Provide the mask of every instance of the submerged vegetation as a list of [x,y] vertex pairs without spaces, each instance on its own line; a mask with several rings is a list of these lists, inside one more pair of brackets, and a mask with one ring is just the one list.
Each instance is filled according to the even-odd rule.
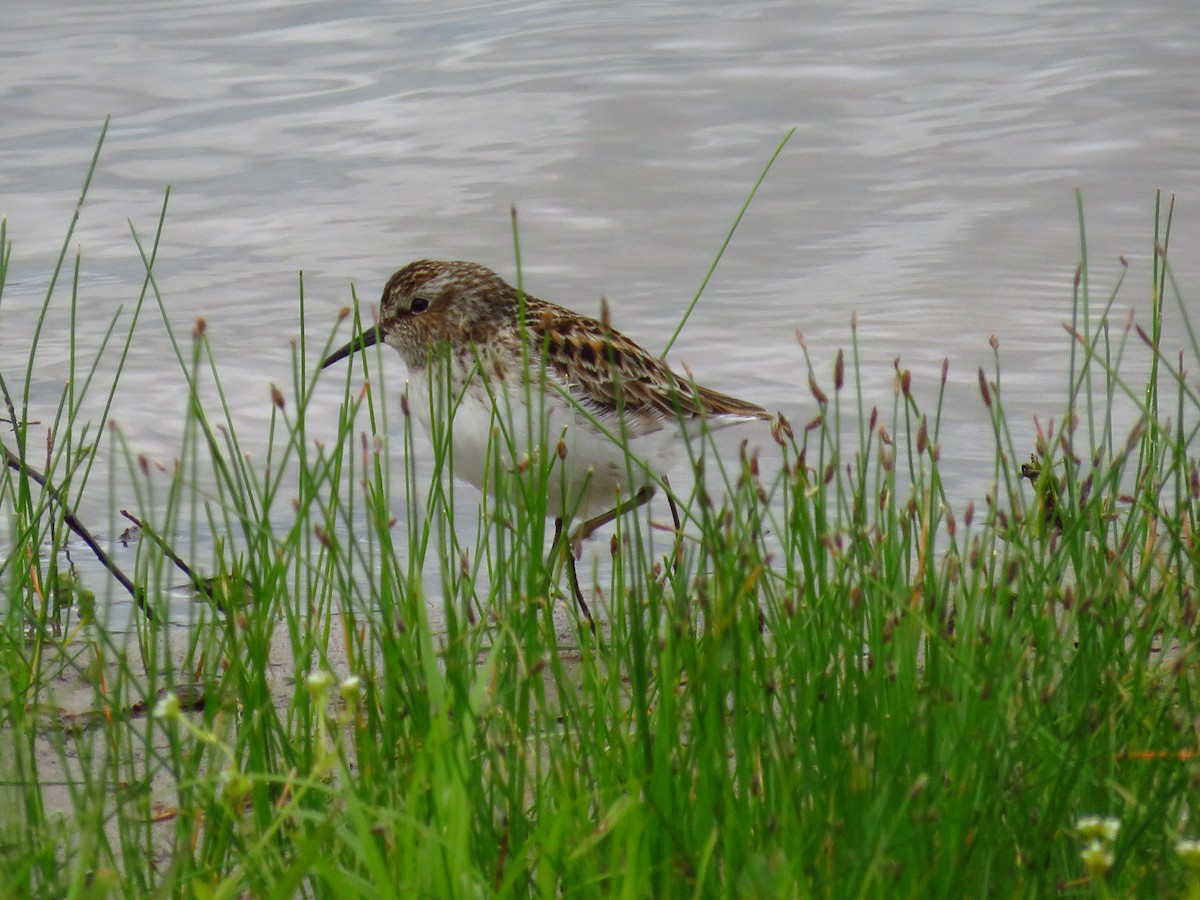
[[[273,389],[265,459],[244,454],[203,324],[175,345],[191,393],[175,468],[160,473],[113,429],[80,418],[83,394],[102,390],[73,351],[59,410],[31,409],[28,365],[16,393],[11,342],[0,368],[5,404],[0,504],[9,523],[0,551],[0,893],[41,895],[352,896],[1200,896],[1200,829],[1191,819],[1198,775],[1197,524],[1200,502],[1196,368],[1200,350],[1166,262],[1169,215],[1155,216],[1155,268],[1146,326],[1109,322],[1117,290],[1097,304],[1088,283],[1085,244],[1070,315],[1071,363],[1058,394],[1061,413],[1031,447],[1016,445],[1005,413],[1002,356],[977,381],[994,442],[993,487],[978,504],[955,509],[943,490],[939,431],[946,367],[939,384],[917,385],[899,362],[888,406],[863,394],[854,341],[829,374],[809,370],[810,422],[777,421],[763,450],[717,451],[708,438],[690,448],[698,483],[675,495],[685,517],[680,542],[649,509],[619,519],[590,586],[602,628],[595,637],[579,619],[559,564],[547,564],[548,524],[533,498],[553,459],[528,461],[512,478],[535,480],[521,504],[484,496],[477,516],[457,510],[445,434],[433,435],[434,477],[417,475],[409,403],[350,373],[336,442],[317,444],[307,428],[321,348],[296,344],[292,385]],[[68,561],[88,527],[73,514],[98,455],[127,468],[135,497],[125,505],[137,550],[135,571],[86,585]],[[148,274],[134,315],[108,332],[127,349],[146,301],[177,339],[152,275],[157,247],[134,235]],[[171,589],[182,582],[198,596],[195,621],[171,626]],[[1127,382],[1121,364],[1135,347],[1153,355],[1146,383]],[[1163,335],[1165,298],[1178,302],[1183,335]],[[10,247],[0,224],[0,319]],[[210,535],[211,554],[188,558],[195,534]],[[204,378],[217,386],[216,410],[202,402]],[[53,440],[32,440],[39,419]],[[101,553],[116,534],[91,539]],[[1132,411],[1131,433],[1114,429]]]

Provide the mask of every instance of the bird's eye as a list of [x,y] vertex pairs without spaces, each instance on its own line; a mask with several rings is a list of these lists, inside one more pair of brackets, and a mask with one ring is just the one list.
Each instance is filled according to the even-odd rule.
[[429,308],[430,302],[427,298],[421,297],[414,297],[410,306],[411,313],[416,314],[424,312]]

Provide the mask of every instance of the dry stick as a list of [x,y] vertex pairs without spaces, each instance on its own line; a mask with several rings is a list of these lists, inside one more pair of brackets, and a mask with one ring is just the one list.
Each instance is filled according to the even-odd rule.
[[204,580],[193,571],[183,559],[179,557],[169,545],[153,530],[132,514],[124,509],[120,509],[120,514],[131,522],[144,534],[150,537],[159,547],[163,554],[185,574],[195,589],[203,593],[209,593]]
[[59,492],[49,484],[41,473],[26,464],[6,446],[0,445],[4,452],[7,466],[27,476],[39,484],[56,503],[63,509],[65,524],[82,539],[101,563],[110,573],[130,594],[147,621],[153,622],[155,617],[143,590],[137,587],[112,560],[63,500]]
[[216,590],[218,578],[205,578],[197,574],[173,549],[160,535],[127,510],[123,509],[119,513],[134,524],[145,535],[155,542],[166,557],[187,576],[192,587],[196,592],[212,601],[219,611],[228,612],[232,605],[223,603]]

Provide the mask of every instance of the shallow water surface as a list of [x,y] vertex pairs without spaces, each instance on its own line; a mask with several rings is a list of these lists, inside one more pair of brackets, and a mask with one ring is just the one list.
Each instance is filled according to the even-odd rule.
[[[149,242],[167,184],[171,198],[155,273],[171,320],[184,340],[196,316],[205,317],[242,439],[253,452],[270,414],[269,384],[290,384],[291,341],[299,335],[298,273],[304,271],[310,365],[355,286],[369,305],[392,270],[420,256],[473,259],[515,276],[510,207],[517,207],[525,287],[541,297],[593,314],[606,296],[618,328],[657,351],[697,287],[765,161],[791,125],[798,130],[765,182],[672,355],[701,381],[804,421],[814,412],[795,330],[801,329],[822,379],[857,318],[866,403],[891,406],[894,359],[913,369],[917,397],[932,410],[942,358],[951,362],[942,436],[943,464],[954,502],[981,497],[991,476],[991,437],[977,387],[977,368],[993,369],[989,335],[999,339],[1006,403],[1020,441],[1032,443],[1033,417],[1062,416],[1072,275],[1081,255],[1073,189],[1084,191],[1093,292],[1106,299],[1126,257],[1130,272],[1116,306],[1147,319],[1154,189],[1180,195],[1172,239],[1175,277],[1194,308],[1200,199],[1200,19],[1186,0],[1005,5],[759,2],[629,4],[312,2],[11,4],[0,39],[0,206],[14,250],[0,312],[0,365],[10,385],[20,385],[39,306],[104,114],[113,120],[72,248],[80,247],[81,349],[95,348],[115,311],[133,307],[144,272],[126,220]],[[167,460],[178,451],[183,382],[156,308],[146,309],[111,413],[136,451]],[[55,404],[63,382],[68,276],[41,339],[30,391],[36,403]],[[317,397],[312,416],[333,425],[344,382],[339,371]],[[104,490],[89,494],[80,513],[102,523],[112,514]],[[405,372],[397,358],[386,373],[398,386]],[[1128,362],[1131,374],[1146,364],[1139,347]]]

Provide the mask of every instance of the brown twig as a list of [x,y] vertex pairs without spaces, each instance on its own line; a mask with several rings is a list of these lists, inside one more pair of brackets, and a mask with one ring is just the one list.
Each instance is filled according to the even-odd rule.
[[[219,577],[204,578],[197,574],[173,549],[166,541],[151,528],[125,509],[119,511],[145,535],[155,542],[166,557],[187,576],[192,587],[196,592],[212,601],[218,610],[227,612],[234,607],[234,599],[229,593],[229,587],[225,587],[223,600],[222,594],[223,580]],[[242,580],[246,590],[250,590],[250,582]]]
[[144,534],[148,536],[156,543],[167,558],[188,577],[194,588],[203,592],[207,591],[204,583],[204,579],[197,575],[184,560],[177,555],[174,551],[156,532],[127,510],[121,509],[120,514],[131,522]]
[[41,486],[47,493],[63,510],[65,524],[89,547],[100,562],[110,573],[130,594],[147,621],[154,622],[155,618],[144,591],[133,583],[109,556],[65,502],[58,491],[48,483],[42,474],[25,463],[6,446],[0,445],[3,450],[8,467],[29,477]]

